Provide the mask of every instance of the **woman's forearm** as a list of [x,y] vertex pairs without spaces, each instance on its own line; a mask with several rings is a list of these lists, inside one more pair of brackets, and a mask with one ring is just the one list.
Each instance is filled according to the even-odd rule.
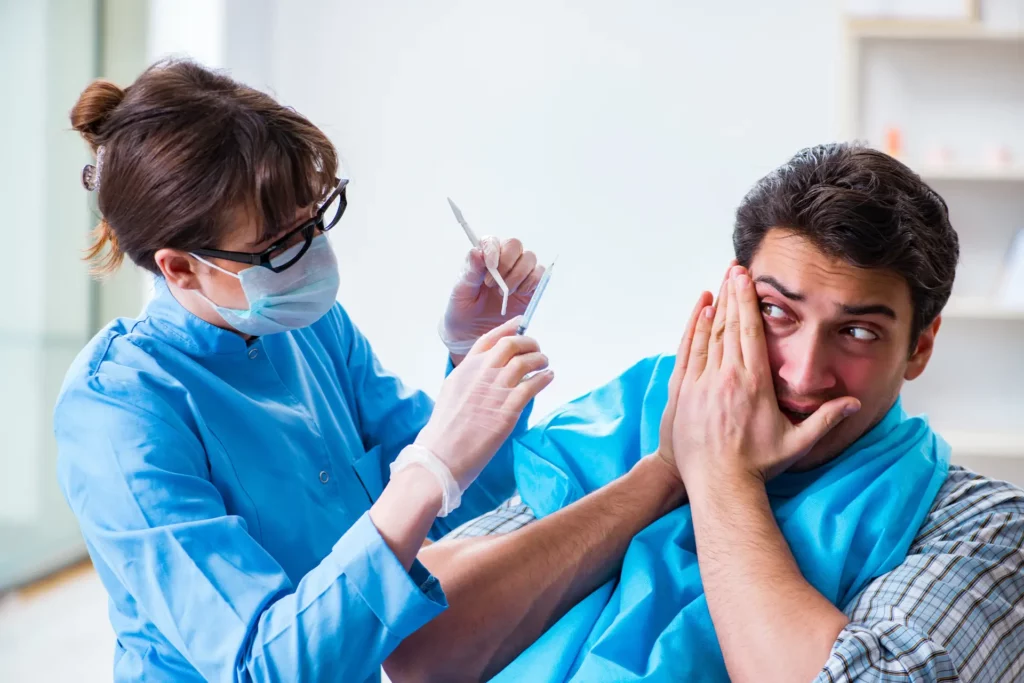
[[416,557],[440,509],[442,497],[440,486],[434,476],[423,467],[413,466],[397,472],[391,479],[379,498],[370,509],[369,515],[381,536],[404,567],[408,570]]

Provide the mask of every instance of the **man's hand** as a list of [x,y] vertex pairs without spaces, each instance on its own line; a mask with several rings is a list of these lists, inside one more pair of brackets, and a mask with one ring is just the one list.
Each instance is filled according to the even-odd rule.
[[759,304],[753,282],[743,267],[733,265],[723,283],[716,308],[706,306],[699,314],[679,388],[672,428],[672,447],[676,463],[692,497],[696,488],[723,478],[748,477],[764,482],[788,468],[841,420],[857,411],[861,404],[853,397],[844,397],[827,402],[800,424],[792,424],[779,408],[774,389]]
[[702,292],[692,313],[677,351],[674,367],[669,381],[668,398],[661,420],[659,434],[659,443],[657,454],[678,475],[678,471],[672,444],[672,432],[680,386],[685,373],[697,322],[704,309],[712,303],[712,296],[710,292]]
[[740,683],[811,680],[824,664],[839,633],[849,620],[805,580],[774,518],[764,481],[787,468],[846,415],[860,407],[855,399],[846,397],[826,403],[800,425],[791,424],[779,409],[775,395],[760,312],[754,286],[744,268],[730,267],[716,308],[704,307],[699,315],[678,391],[671,433],[674,456],[690,500],[701,577],[708,607],[731,679]]

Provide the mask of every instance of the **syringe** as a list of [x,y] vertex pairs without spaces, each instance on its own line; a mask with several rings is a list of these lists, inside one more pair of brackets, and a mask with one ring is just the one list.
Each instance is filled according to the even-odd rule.
[[531,321],[539,301],[550,279],[557,257],[545,271],[540,280],[531,298],[520,324],[517,329],[516,334],[520,335],[524,334]]

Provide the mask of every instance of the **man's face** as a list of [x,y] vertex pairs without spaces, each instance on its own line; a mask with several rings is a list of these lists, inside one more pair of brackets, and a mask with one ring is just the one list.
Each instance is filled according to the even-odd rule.
[[761,304],[770,364],[780,407],[790,420],[797,423],[830,399],[851,395],[861,401],[861,410],[832,429],[793,469],[806,469],[822,464],[838,454],[881,419],[895,402],[904,380],[917,378],[927,364],[940,320],[936,320],[921,335],[912,354],[909,346],[913,313],[909,287],[904,279],[891,271],[862,269],[826,256],[802,236],[780,227],[769,231],[748,267]]

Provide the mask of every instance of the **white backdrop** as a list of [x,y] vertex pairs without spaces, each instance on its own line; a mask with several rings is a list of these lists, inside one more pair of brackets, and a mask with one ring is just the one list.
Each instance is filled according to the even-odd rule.
[[559,255],[559,266],[531,328],[552,360],[557,380],[538,402],[538,414],[606,380],[642,356],[673,348],[699,289],[714,287],[730,256],[733,210],[750,184],[801,147],[836,138],[841,25],[837,3],[806,1],[705,3],[526,0],[517,3],[437,1],[226,0],[226,44],[218,54],[237,77],[271,91],[324,128],[341,151],[352,179],[349,211],[332,240],[342,263],[342,301],[387,365],[413,385],[437,392],[445,354],[434,329],[468,244],[446,205],[445,195],[452,195],[478,232],[519,237],[546,262]]

